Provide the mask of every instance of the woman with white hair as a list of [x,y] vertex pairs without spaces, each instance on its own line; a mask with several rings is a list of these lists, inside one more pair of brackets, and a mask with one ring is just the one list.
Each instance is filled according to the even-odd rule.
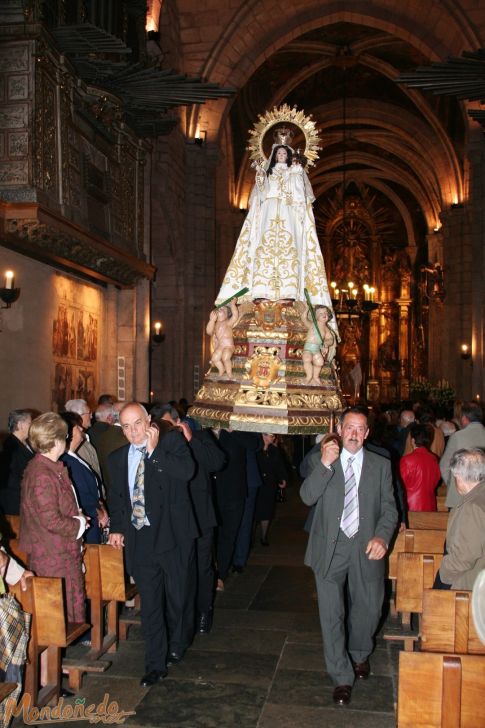
[[447,528],[446,551],[439,572],[439,577],[445,588],[447,584],[453,589],[471,590],[477,576],[485,566],[485,451],[480,448],[459,449],[452,457],[450,465],[451,473],[455,476],[457,490],[462,499],[451,511]]

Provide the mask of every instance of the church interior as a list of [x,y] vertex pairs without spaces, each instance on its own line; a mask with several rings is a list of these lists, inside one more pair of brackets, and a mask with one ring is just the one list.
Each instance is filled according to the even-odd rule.
[[[314,194],[313,212],[340,338],[334,367],[344,403],[393,406],[424,397],[445,404],[458,400],[481,402],[485,396],[485,4],[470,0],[296,0],[286,3],[262,0],[5,0],[0,3],[0,338],[0,368],[5,383],[0,392],[0,430],[5,431],[9,411],[22,407],[61,413],[67,399],[83,399],[94,407],[100,394],[110,392],[118,401],[165,402],[183,397],[193,403],[205,379],[212,351],[206,326],[248,210],[256,172],[248,148],[250,131],[265,113],[284,104],[303,111],[317,126],[321,150],[307,171]],[[306,707],[269,711],[261,723],[251,709],[251,684],[238,713],[209,724],[202,715],[156,723],[157,702],[144,711],[145,725],[231,728],[235,726],[313,726],[318,712],[304,720]],[[387,697],[364,695],[365,710],[348,723],[330,711],[322,725],[394,726],[396,655],[381,645]],[[246,609],[253,599],[276,612],[275,597],[261,588],[270,560],[258,547],[252,573],[257,582],[241,581],[218,600],[228,629],[231,610]],[[281,568],[298,568],[284,538],[285,516],[279,526]],[[293,148],[306,143],[296,126]],[[286,641],[305,630],[292,624]],[[307,613],[307,636],[318,631]],[[286,690],[293,689],[288,661]],[[298,595],[294,594],[290,611],[297,612]],[[305,581],[301,593],[310,594],[313,588]],[[232,698],[221,693],[223,706]]]
[[[397,402],[424,387],[450,386],[459,398],[481,398],[484,378],[483,215],[482,211],[483,139],[480,93],[483,12],[475,2],[426,3],[426,12],[412,3],[297,3],[282,11],[268,2],[197,5],[183,2],[56,2],[9,2],[1,10],[2,97],[0,208],[2,268],[13,271],[21,296],[2,310],[2,371],[15,371],[22,400],[42,410],[59,407],[68,390],[90,395],[111,390],[123,399],[162,400],[175,396],[194,397],[206,371],[210,350],[205,325],[244,219],[254,175],[247,150],[248,131],[265,111],[284,103],[302,109],[316,121],[323,146],[309,177],[315,193],[314,216],[343,336],[337,355],[342,391],[353,394],[349,373],[358,361],[362,369],[361,399]],[[18,404],[18,390],[3,388],[1,410],[4,414]],[[379,306],[363,313],[359,300],[372,297]],[[418,70],[434,69],[436,81],[421,78]],[[163,343],[153,338],[156,323],[161,323]]]

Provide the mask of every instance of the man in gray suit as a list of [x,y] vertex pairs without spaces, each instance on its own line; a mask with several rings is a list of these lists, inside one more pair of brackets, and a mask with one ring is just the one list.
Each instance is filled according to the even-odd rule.
[[462,405],[460,422],[462,429],[450,435],[444,452],[440,461],[440,467],[443,480],[447,487],[446,507],[452,508],[462,502],[462,497],[458,492],[456,488],[455,479],[451,471],[450,466],[451,460],[455,452],[461,449],[480,448],[485,449],[485,428],[482,423],[483,415],[481,407],[477,402],[466,402]]
[[[368,658],[373,648],[373,638],[380,618],[384,594],[385,556],[397,524],[397,513],[393,492],[390,460],[362,448],[369,431],[367,417],[360,408],[350,408],[344,412],[338,429],[343,447],[341,453],[337,441],[331,440],[322,445],[321,459],[301,486],[300,495],[305,504],[316,507],[304,563],[311,567],[315,574],[327,672],[335,684],[333,699],[336,704],[349,704],[354,678],[365,679],[371,674]],[[348,622],[348,647],[345,638],[345,609],[344,588],[347,581],[349,599]]]

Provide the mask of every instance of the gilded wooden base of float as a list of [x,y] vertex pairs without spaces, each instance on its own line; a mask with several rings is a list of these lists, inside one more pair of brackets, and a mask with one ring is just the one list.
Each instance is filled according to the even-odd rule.
[[319,386],[305,384],[305,375],[301,356],[307,332],[300,320],[300,304],[293,302],[277,302],[261,301],[245,305],[240,320],[234,330],[235,352],[233,358],[233,373],[231,379],[219,376],[214,368],[208,372],[189,413],[205,427],[231,428],[236,430],[282,434],[307,434],[320,433],[333,428],[334,417],[343,409],[343,402],[333,367],[328,364],[322,368]]

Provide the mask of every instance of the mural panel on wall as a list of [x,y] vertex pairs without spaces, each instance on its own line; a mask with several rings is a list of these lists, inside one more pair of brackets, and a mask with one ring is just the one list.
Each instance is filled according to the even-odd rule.
[[52,336],[52,352],[53,358],[52,391],[51,404],[53,411],[62,411],[66,402],[70,399],[85,399],[91,406],[95,403],[97,383],[98,337],[98,317],[96,313],[81,308],[73,304],[63,302],[58,304],[57,315],[53,321]]

